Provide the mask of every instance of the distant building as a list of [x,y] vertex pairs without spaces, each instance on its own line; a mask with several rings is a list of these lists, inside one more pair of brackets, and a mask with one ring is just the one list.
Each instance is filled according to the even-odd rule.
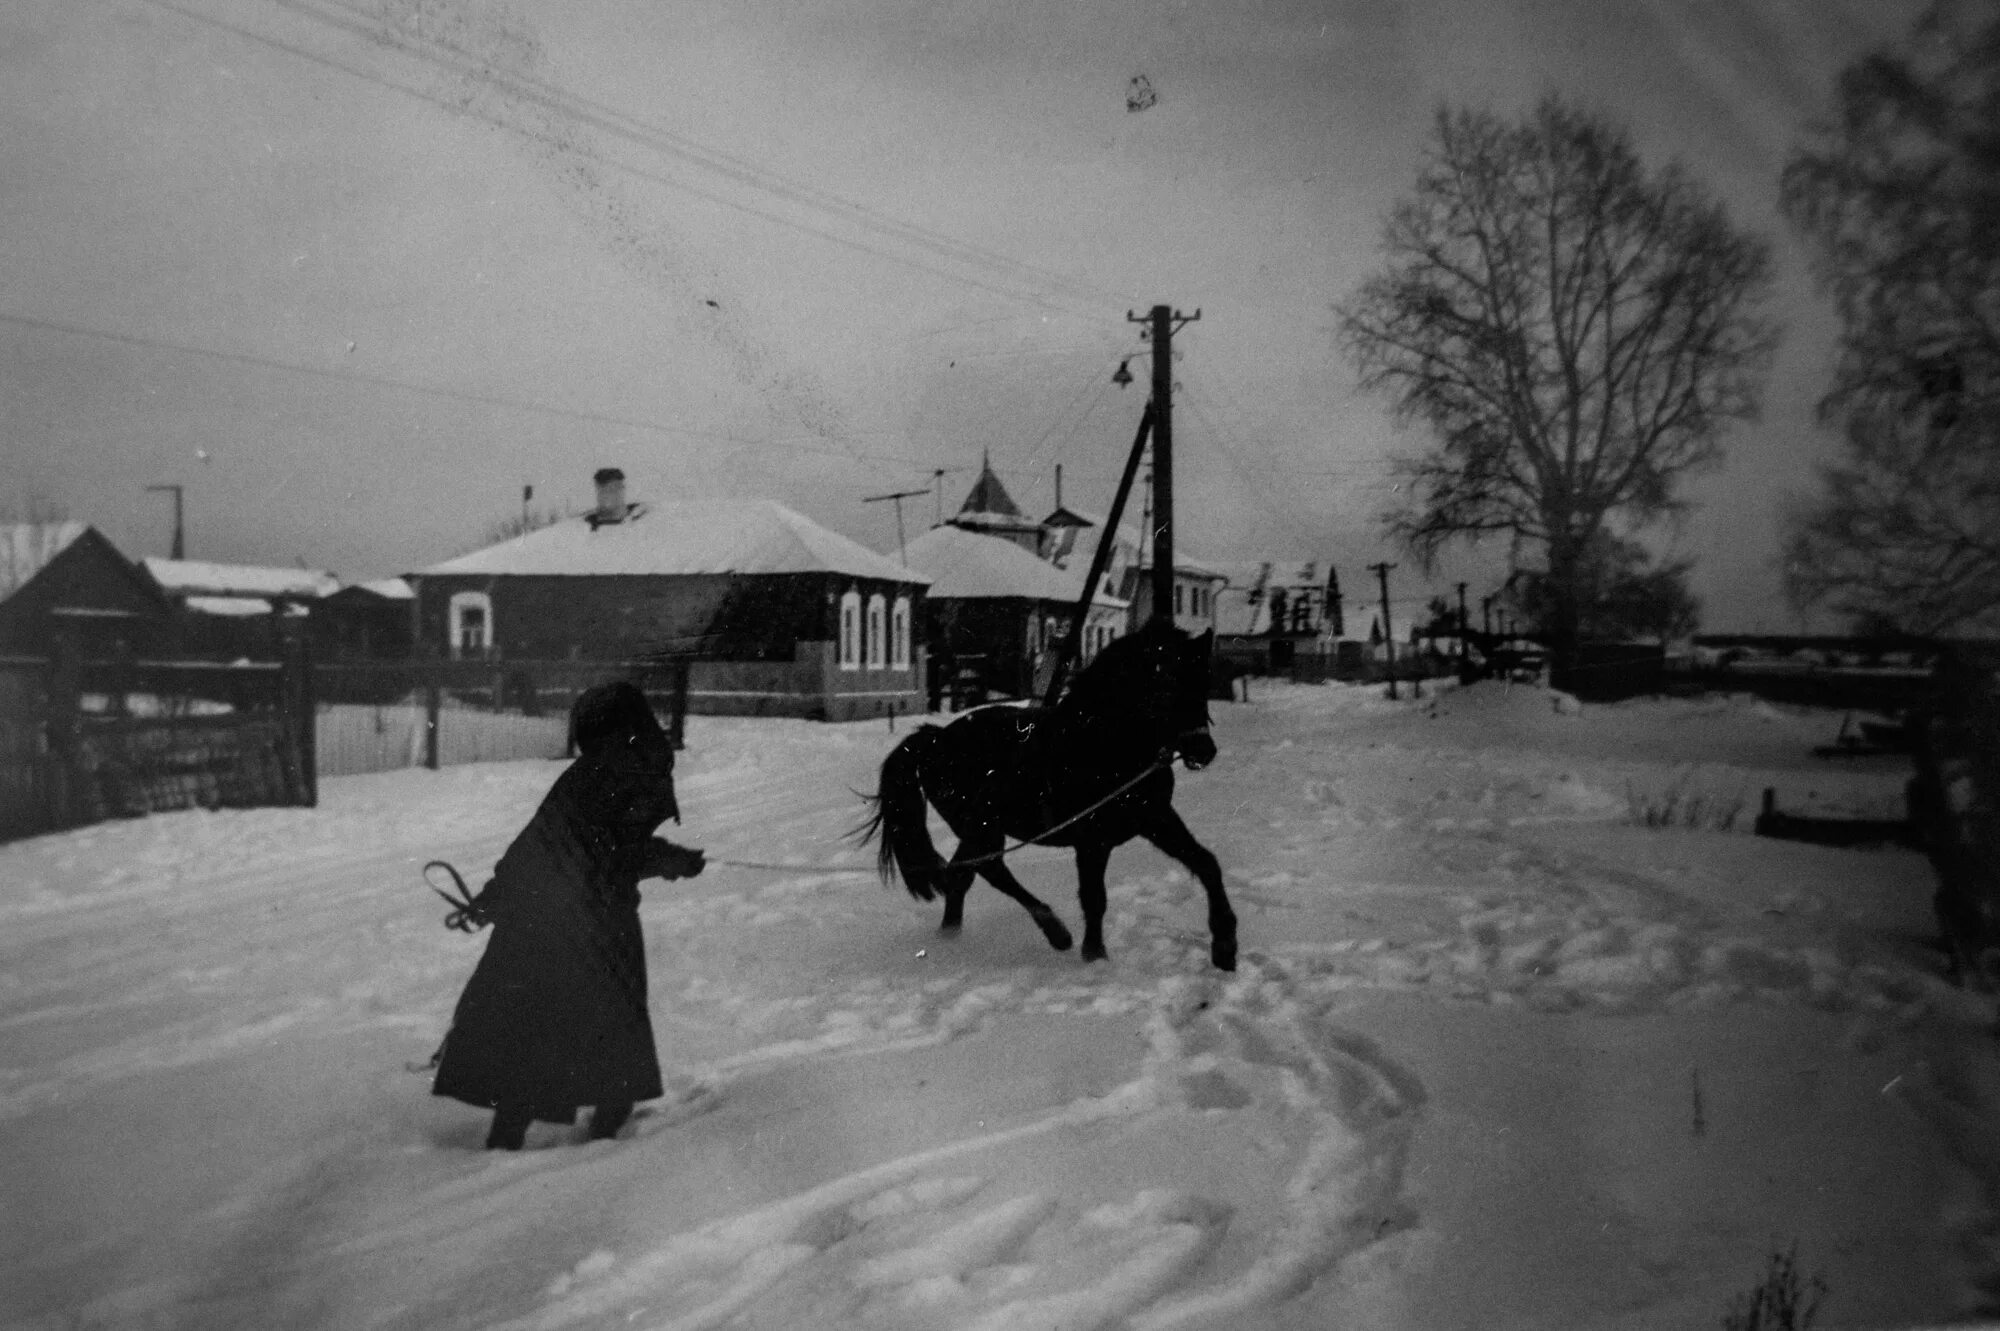
[[[1121,522],[1113,539],[1103,580],[1106,592],[1128,603],[1128,632],[1141,626],[1152,618],[1152,546],[1137,526]],[[1175,550],[1173,623],[1195,634],[1216,629],[1217,594],[1227,585],[1227,575],[1220,569]],[[1060,565],[1088,571],[1105,523],[1101,515],[1061,505],[1042,521],[1050,533],[1050,557]]]
[[0,524],[0,652],[43,656],[61,636],[81,657],[106,658],[125,653],[144,655],[160,650],[169,639],[172,606],[141,568],[123,555],[97,528],[79,520],[47,523]]
[[1301,656],[1333,657],[1346,630],[1344,604],[1336,571],[1329,562],[1323,569],[1318,561],[1290,562],[1279,561],[1250,566],[1219,593],[1217,630],[1221,650],[1240,665],[1257,672],[1288,672]]
[[695,712],[805,715],[838,720],[923,709],[921,650],[915,641],[927,579],[771,500],[723,500],[674,505],[627,502],[622,472],[609,468],[596,473],[597,502],[592,511],[407,575],[415,594],[415,637],[419,652],[463,659],[642,659],[684,655],[700,662],[689,704]]
[[146,572],[177,609],[177,640],[181,651],[197,656],[271,659],[281,651],[282,620],[305,620],[322,598],[339,589],[338,579],[324,571],[292,567],[250,565],[147,557],[141,561]]
[[317,657],[327,660],[405,659],[414,653],[416,638],[416,591],[405,578],[389,578],[344,586],[323,598],[313,612],[312,633]]

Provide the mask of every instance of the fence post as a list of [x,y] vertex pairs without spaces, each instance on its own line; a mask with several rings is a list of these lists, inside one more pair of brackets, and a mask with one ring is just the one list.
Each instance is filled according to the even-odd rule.
[[77,782],[77,732],[79,724],[79,681],[75,647],[68,634],[58,633],[50,644],[44,706],[44,733],[47,752],[45,760],[48,777],[45,816],[48,829],[57,830],[72,826]]
[[286,644],[284,668],[289,678],[282,690],[286,706],[291,710],[299,768],[299,803],[304,807],[317,807],[316,694],[312,647],[309,633],[302,626]]
[[425,686],[426,731],[425,740],[425,767],[434,771],[440,769],[440,733],[442,690],[440,683],[433,677]]
[[689,705],[691,666],[690,659],[685,655],[674,657],[672,669],[672,694],[670,714],[670,737],[673,748],[677,751],[684,749],[685,724]]

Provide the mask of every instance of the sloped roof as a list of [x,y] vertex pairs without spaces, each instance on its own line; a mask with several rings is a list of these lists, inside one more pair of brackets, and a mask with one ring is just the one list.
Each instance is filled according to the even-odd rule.
[[[187,610],[200,614],[237,618],[270,615],[273,610],[273,602],[263,598],[236,595],[218,596],[190,595],[185,598],[184,605]],[[286,615],[296,617],[307,613],[304,607],[289,603],[285,609]]]
[[981,471],[958,512],[962,515],[975,514],[993,514],[1019,519],[1024,515],[990,466],[990,458],[983,457]]
[[[1142,540],[1140,529],[1129,522],[1121,522],[1117,530],[1116,545],[1124,549],[1134,567],[1149,568],[1152,555],[1151,542]],[[1194,559],[1177,549],[1173,560],[1176,571],[1227,580],[1229,575],[1218,566]],[[1099,531],[1104,526],[1104,517],[1089,510],[1066,507],[1056,511],[1067,520],[1061,525],[1084,527]],[[1098,537],[1079,534],[1076,545],[1079,551],[1093,551]],[[1084,553],[1082,557],[1087,561],[1090,554]]]
[[183,597],[272,597],[317,598],[338,590],[338,580],[325,571],[277,566],[258,566],[146,557],[141,562],[152,577],[166,592]]
[[421,570],[424,575],[477,574],[568,576],[833,573],[918,584],[928,579],[770,499],[753,499],[653,505],[623,522],[592,527],[586,518],[568,519]]
[[57,522],[0,524],[0,599],[4,599],[20,588],[88,529],[88,524],[78,519]]
[[[1011,598],[1074,602],[1081,594],[1085,569],[1059,569],[1010,541],[952,525],[938,526],[909,542],[904,553],[910,567],[930,577],[929,597],[950,599]],[[1094,602],[1101,605],[1124,606],[1124,601],[1100,594]]]

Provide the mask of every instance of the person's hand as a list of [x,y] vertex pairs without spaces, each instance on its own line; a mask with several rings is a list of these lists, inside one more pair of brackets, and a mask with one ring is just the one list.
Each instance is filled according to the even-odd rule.
[[699,875],[705,867],[705,853],[700,849],[680,846],[661,840],[660,847],[652,859],[652,866],[660,877],[667,879],[691,878]]

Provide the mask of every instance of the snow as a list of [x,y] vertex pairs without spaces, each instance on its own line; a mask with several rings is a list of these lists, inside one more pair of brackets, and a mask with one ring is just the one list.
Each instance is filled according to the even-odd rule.
[[338,580],[328,572],[299,568],[227,564],[204,561],[168,559],[148,556],[140,560],[147,571],[163,589],[178,596],[239,597],[321,597],[339,589]]
[[[654,1018],[671,1090],[614,1143],[539,1124],[518,1156],[482,1153],[485,1114],[432,1096],[421,1070],[484,941],[449,932],[417,869],[443,856],[478,883],[561,767],[544,761],[325,779],[319,808],[164,814],[0,846],[0,1326],[981,1328],[1676,1327],[1714,1324],[1784,1248],[1830,1284],[1822,1325],[1907,1325],[1992,1307],[2000,1065],[1990,1000],[1947,987],[1929,945],[1929,868],[1909,852],[1835,850],[1756,838],[1711,810],[1776,786],[1782,808],[1893,813],[1904,772],[1892,759],[1814,760],[1840,717],[1734,699],[1585,706],[1538,688],[1490,684],[1390,702],[1375,689],[1256,683],[1249,703],[1215,703],[1218,763],[1181,779],[1176,806],[1225,863],[1245,942],[1237,973],[1210,969],[1200,892],[1182,868],[1138,846],[1113,856],[1106,965],[1051,951],[1020,908],[987,891],[969,898],[964,933],[940,938],[933,910],[874,882],[867,853],[841,840],[900,726],[693,717],[679,777],[685,839],[713,858],[701,879],[645,886]],[[1023,882],[1075,922],[1068,857],[1033,847],[1013,857]],[[1643,814],[1702,794],[1716,801],[1702,817],[1649,828]]]
[[[944,599],[1015,598],[1073,602],[1079,596],[1088,566],[1063,569],[1037,557],[1011,541],[949,525],[936,527],[910,541],[902,554],[907,566],[930,579],[927,595]],[[1100,606],[1123,607],[1127,602],[1100,593],[1093,602]]]
[[424,569],[425,574],[645,575],[760,574],[827,572],[919,584],[928,580],[773,500],[713,500],[697,503],[644,505],[620,522],[593,526],[587,518],[568,519]]

